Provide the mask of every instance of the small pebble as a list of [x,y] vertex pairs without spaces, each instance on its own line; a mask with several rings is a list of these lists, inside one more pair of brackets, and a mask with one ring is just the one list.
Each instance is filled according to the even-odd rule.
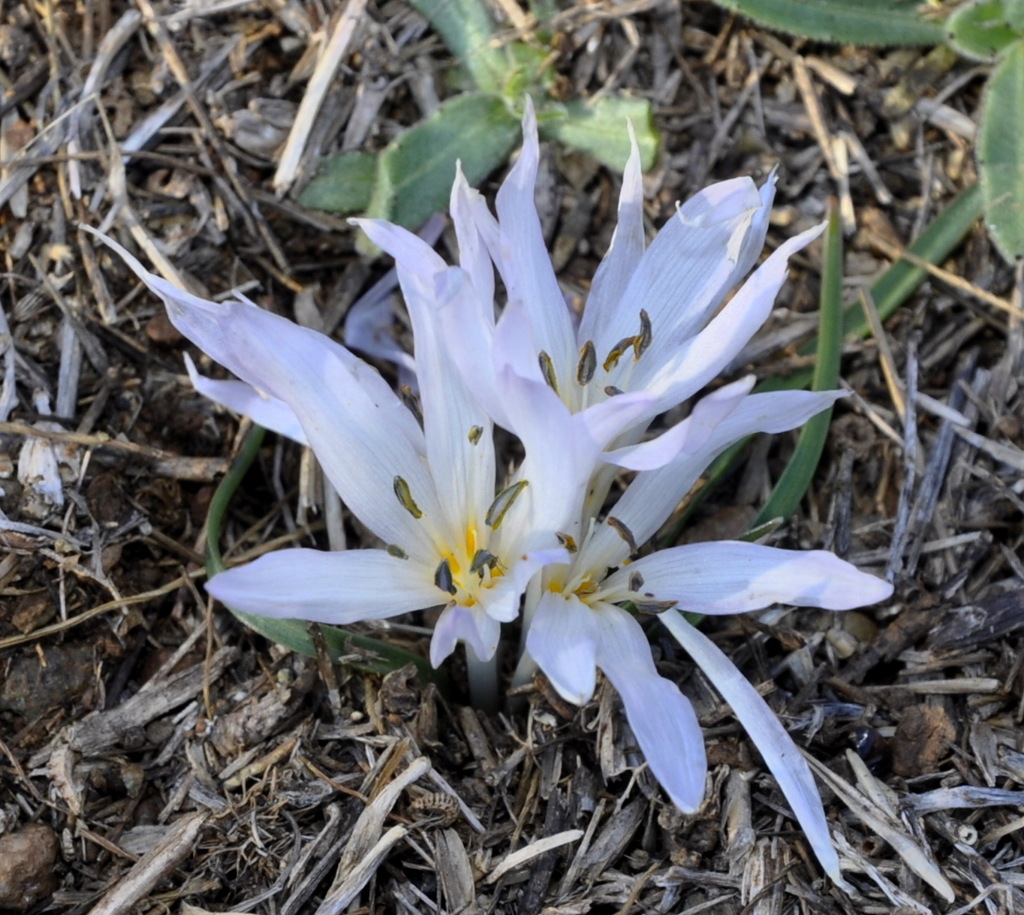
[[0,836],[0,910],[25,911],[54,892],[57,882],[54,870],[59,845],[56,835],[49,827],[39,824],[30,824],[17,831]]

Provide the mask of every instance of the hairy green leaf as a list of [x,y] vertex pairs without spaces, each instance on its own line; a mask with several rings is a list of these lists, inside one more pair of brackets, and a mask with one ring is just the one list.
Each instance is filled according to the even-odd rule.
[[492,46],[494,28],[487,5],[479,0],[410,0],[411,6],[427,19],[438,33],[451,54],[463,65],[478,89],[488,92],[500,92],[506,80],[509,62],[502,50]]
[[1004,55],[996,67],[988,83],[983,102],[977,152],[980,181],[984,201],[986,226],[998,250],[1008,261],[1013,262],[1024,256],[1024,134],[1021,129],[1021,113],[1024,108],[1024,41],[1018,41]]
[[1020,39],[1021,35],[1008,21],[1009,10],[1003,0],[971,0],[955,10],[946,21],[949,45],[962,56],[981,61],[992,61],[1011,44]]
[[763,25],[803,37],[833,42],[880,46],[893,45],[925,45],[942,43],[944,36],[941,24],[924,18],[921,14],[922,3],[918,0],[715,0],[719,5],[739,13]]
[[630,150],[626,123],[632,122],[640,149],[643,170],[651,168],[657,155],[658,135],[654,128],[650,104],[645,100],[608,96],[603,96],[594,105],[581,101],[565,103],[545,103],[538,113],[538,124],[542,135],[583,151],[617,172],[621,172],[628,158]]
[[489,94],[474,93],[458,96],[447,101],[429,118],[410,128],[389,145],[379,157],[376,186],[367,210],[367,216],[386,219],[409,228],[418,227],[436,212],[446,211],[458,160],[470,184],[476,185],[507,159],[520,138],[520,123],[500,98]]
[[371,199],[377,171],[376,157],[369,153],[358,151],[350,151],[325,160],[315,178],[302,190],[297,199],[300,204],[307,207],[333,212],[350,213],[365,211]]

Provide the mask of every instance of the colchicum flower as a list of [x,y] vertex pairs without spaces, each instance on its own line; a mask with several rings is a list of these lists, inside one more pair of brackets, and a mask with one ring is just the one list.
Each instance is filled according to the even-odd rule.
[[389,617],[434,606],[445,607],[431,637],[430,661],[437,667],[461,639],[482,662],[494,657],[502,623],[516,618],[527,581],[544,563],[568,558],[555,537],[536,528],[520,495],[530,484],[521,476],[495,495],[495,458],[491,421],[473,400],[436,339],[426,303],[445,290],[398,270],[416,335],[416,364],[423,424],[375,370],[332,339],[241,300],[215,304],[192,295],[149,273],[123,247],[104,239],[162,301],[175,328],[242,381],[215,381],[199,377],[190,362],[189,371],[200,392],[310,446],[346,507],[385,544],[384,548],[332,551],[298,548],[270,553],[245,566],[222,572],[207,583],[208,592],[234,610],[271,617],[304,619],[338,625]]

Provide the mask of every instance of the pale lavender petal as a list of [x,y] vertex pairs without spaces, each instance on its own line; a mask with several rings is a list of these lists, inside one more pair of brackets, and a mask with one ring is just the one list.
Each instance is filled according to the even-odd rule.
[[[491,542],[492,549],[508,563],[502,575],[492,582],[491,587],[479,589],[477,597],[485,612],[494,619],[503,622],[510,622],[518,617],[523,592],[530,580],[539,571],[547,565],[570,562],[570,557],[566,549],[558,545],[554,534],[534,533],[530,524],[522,525],[512,533],[512,523],[506,519]],[[511,548],[507,550],[502,547],[506,544],[511,544]]]
[[599,622],[602,633],[596,661],[622,699],[628,721],[652,772],[675,805],[685,813],[693,813],[700,807],[704,794],[707,766],[703,736],[691,704],[674,683],[658,674],[652,659],[650,647],[639,623],[623,610],[608,604],[596,604],[592,610]]
[[768,318],[774,306],[775,299],[787,276],[788,258],[820,235],[824,228],[822,224],[786,241],[761,265],[703,330],[684,344],[672,344],[669,351],[661,352],[657,346],[657,324],[654,329],[655,339],[648,351],[635,367],[631,384],[648,388],[662,396],[662,409],[667,409],[683,401],[716,377]]
[[721,541],[683,545],[661,550],[637,560],[629,566],[609,576],[602,587],[605,598],[628,591],[628,576],[638,574],[643,578],[642,593],[650,593],[656,600],[676,600],[680,610],[703,614],[743,613],[781,603],[835,610],[847,610],[879,602],[891,596],[893,588],[890,583],[861,571],[827,551],[790,551],[742,541]]
[[[617,341],[638,332],[640,309],[646,310],[652,323],[653,339],[644,360],[663,361],[665,356],[702,326],[732,286],[749,270],[763,242],[762,220],[755,221],[765,202],[751,179],[743,177],[712,185],[691,198],[665,223],[637,265],[628,286],[594,339],[600,361]],[[616,384],[618,372],[612,372],[607,383]],[[758,234],[753,245],[746,244],[748,238]],[[618,371],[624,370],[628,360],[622,359]]]
[[716,645],[675,611],[668,611],[659,618],[730,705],[776,779],[825,872],[836,882],[842,881],[838,857],[832,844],[820,796],[809,767],[801,753],[770,708],[752,685]]
[[389,295],[377,296],[366,296],[359,299],[346,313],[343,332],[345,345],[373,357],[391,362],[396,365],[408,376],[415,376],[415,362],[411,355],[400,347],[394,337],[394,298]]
[[440,604],[447,595],[433,584],[433,572],[419,563],[394,557],[382,550],[325,551],[309,549],[286,549],[266,554],[248,565],[230,569],[215,576],[206,585],[207,592],[234,610],[270,617],[304,619],[328,624],[345,625],[364,620],[385,618]]
[[[844,392],[815,392],[795,391],[752,394],[742,400],[735,411],[715,426],[708,440],[695,453],[681,452],[673,461],[659,469],[638,474],[614,506],[614,516],[629,528],[638,544],[643,544],[661,527],[713,460],[728,447],[747,436],[760,432],[777,433],[797,427],[844,396]],[[607,525],[600,525],[582,547],[578,561],[595,568],[618,566],[630,554],[619,534]]]
[[618,307],[633,274],[640,262],[645,248],[645,238],[643,204],[643,186],[640,153],[633,127],[629,124],[631,151],[623,176],[618,206],[618,221],[609,249],[595,273],[577,335],[578,342],[582,343],[602,336],[600,329]]
[[284,402],[263,394],[248,384],[235,380],[214,380],[199,374],[190,356],[185,353],[185,365],[191,381],[196,390],[209,399],[237,413],[248,416],[257,424],[302,444],[309,444],[294,412]]
[[576,362],[575,335],[568,307],[555,277],[543,237],[535,202],[535,189],[539,158],[539,146],[533,105],[527,95],[523,124],[524,144],[518,160],[497,193],[496,206],[500,229],[500,248],[497,265],[508,292],[509,301],[521,303],[529,312],[534,352],[547,351],[563,383],[571,382],[569,372]]
[[496,220],[489,211],[482,195],[469,186],[459,164],[451,195],[450,208],[459,248],[459,264],[469,275],[475,288],[484,317],[493,325],[494,317],[494,266],[489,253],[499,247],[499,228]]
[[596,660],[601,631],[596,614],[573,594],[556,593],[544,588],[526,636],[526,648],[559,694],[568,701],[582,706],[592,697],[596,680]]
[[486,661],[494,656],[500,637],[500,623],[485,612],[479,606],[469,607],[454,604],[445,608],[435,626],[430,646],[430,662],[436,669],[453,651],[460,640],[468,644],[472,649],[479,660]]
[[735,411],[748,395],[756,380],[753,375],[723,387],[703,398],[694,405],[691,415],[654,439],[645,442],[616,449],[601,456],[605,461],[632,470],[653,470],[664,466],[675,459],[681,453],[694,454],[707,444],[717,426]]

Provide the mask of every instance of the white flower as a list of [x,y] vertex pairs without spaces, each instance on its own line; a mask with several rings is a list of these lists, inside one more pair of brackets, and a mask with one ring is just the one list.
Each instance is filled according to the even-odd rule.
[[496,496],[492,424],[466,389],[437,338],[430,310],[436,297],[474,294],[466,283],[446,289],[444,266],[424,280],[400,268],[399,275],[413,322],[423,427],[377,371],[329,338],[241,300],[215,304],[196,297],[151,274],[121,246],[105,239],[144,283],[163,300],[176,329],[242,380],[217,382],[199,377],[190,363],[189,372],[200,391],[310,445],[340,497],[357,518],[386,544],[385,548],[329,552],[310,549],[284,549],[213,577],[206,589],[232,609],[266,616],[303,619],[341,625],[363,620],[384,618],[432,606],[445,605],[431,642],[431,661],[436,667],[463,639],[481,661],[493,657],[500,637],[500,623],[516,618],[524,585],[544,563],[568,558],[554,537],[535,526],[520,495],[531,483],[520,475]]
[[732,706],[779,783],[827,873],[839,879],[838,860],[832,848],[815,784],[800,752],[754,688],[708,638],[688,624],[678,610],[708,615],[748,612],[779,602],[841,611],[877,602],[891,595],[892,586],[823,551],[789,551],[743,542],[715,542],[672,547],[636,559],[636,550],[659,529],[677,503],[719,453],[748,434],[792,429],[835,402],[840,393],[780,392],[743,396],[749,383],[742,380],[699,401],[690,417],[671,432],[684,441],[690,424],[700,428],[713,416],[714,428],[698,432],[699,445],[660,469],[639,473],[601,522],[593,522],[569,564],[547,565],[527,590],[527,650],[519,677],[529,670],[530,655],[564,698],[581,705],[590,699],[595,685],[595,668],[600,668],[620,694],[631,727],[654,774],[681,811],[695,811],[703,797],[706,765],[701,734],[691,707],[675,685],[657,674],[641,624],[622,604],[658,617]]

